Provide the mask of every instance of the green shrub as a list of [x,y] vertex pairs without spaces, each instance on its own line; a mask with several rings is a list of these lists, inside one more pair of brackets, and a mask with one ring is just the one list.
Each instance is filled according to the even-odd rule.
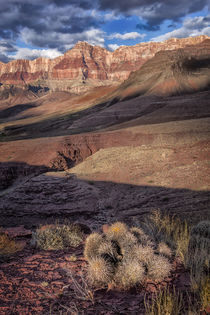
[[[159,281],[166,277],[171,269],[171,265],[167,259],[155,253],[154,247],[145,244],[152,244],[150,239],[144,232],[137,228],[133,228],[129,229],[123,222],[116,222],[109,227],[103,234],[93,233],[86,239],[84,252],[85,258],[89,261],[88,273],[88,277],[94,285],[101,284],[115,286],[124,289],[128,289],[143,282],[147,276],[155,280]],[[154,264],[157,264],[157,272],[154,271]],[[150,261],[156,261],[152,264]]]
[[83,239],[83,233],[78,225],[68,224],[58,225],[60,224],[56,224],[54,225],[50,225],[42,226],[41,228],[37,229],[35,233],[33,233],[32,238],[32,244],[41,249],[48,250],[59,250],[64,249],[70,247],[76,247],[82,243]]

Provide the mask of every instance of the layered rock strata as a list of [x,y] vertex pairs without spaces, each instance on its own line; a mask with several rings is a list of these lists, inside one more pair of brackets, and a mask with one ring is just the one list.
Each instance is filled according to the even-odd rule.
[[70,91],[76,93],[87,90],[95,86],[118,84],[128,78],[131,72],[140,69],[143,64],[154,56],[158,52],[162,50],[172,50],[186,47],[186,46],[199,44],[210,37],[204,35],[196,37],[191,37],[183,39],[172,39],[162,42],[151,42],[141,43],[134,46],[122,46],[113,52],[108,51],[104,48],[96,46],[92,46],[85,42],[79,42],[70,50],[63,55],[54,59],[40,58],[33,60],[15,60],[8,63],[7,64],[0,62],[0,83],[4,85],[17,85],[24,86],[30,84],[37,86],[46,86],[55,91],[60,90]]

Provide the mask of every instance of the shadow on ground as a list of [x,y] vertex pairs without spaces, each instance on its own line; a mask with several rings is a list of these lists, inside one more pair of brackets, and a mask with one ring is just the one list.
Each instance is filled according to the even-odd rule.
[[53,223],[57,220],[63,220],[67,219],[87,224],[92,229],[96,229],[103,224],[121,220],[131,224],[135,224],[142,220],[146,214],[150,213],[153,209],[159,209],[178,215],[182,218],[195,222],[203,218],[208,217],[210,206],[210,191],[195,191],[187,189],[176,189],[154,186],[141,186],[101,181],[85,181],[78,178],[74,175],[67,172],[46,172],[46,168],[33,166],[23,163],[5,163],[1,163],[0,170],[6,180],[11,174],[15,174],[15,177],[7,183],[7,188],[0,190],[0,209],[1,225],[5,227],[23,225],[28,228],[34,228],[40,224]]

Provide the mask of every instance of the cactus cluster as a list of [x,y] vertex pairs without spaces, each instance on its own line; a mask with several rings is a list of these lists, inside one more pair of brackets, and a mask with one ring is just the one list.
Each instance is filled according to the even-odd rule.
[[130,228],[121,222],[116,222],[107,228],[103,234],[95,233],[88,236],[85,243],[84,255],[89,264],[88,265],[88,277],[90,282],[95,286],[106,285],[123,289],[128,289],[141,283],[147,278],[157,281],[160,281],[170,273],[171,265],[167,257],[171,256],[171,252],[167,245],[160,244],[160,246],[154,244],[147,234],[146,235],[142,229],[135,227]]

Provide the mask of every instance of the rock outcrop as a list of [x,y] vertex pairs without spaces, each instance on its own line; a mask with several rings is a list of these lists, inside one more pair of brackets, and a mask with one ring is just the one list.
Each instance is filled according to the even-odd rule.
[[210,85],[210,39],[207,39],[196,45],[186,47],[171,51],[167,50],[158,52],[154,57],[149,60],[138,70],[130,74],[129,78],[119,86],[117,90],[113,94],[113,99],[118,100],[127,99],[142,95],[157,95],[162,96],[181,95],[209,89]]
[[131,72],[140,69],[143,64],[154,56],[158,52],[162,50],[173,50],[200,43],[210,37],[203,35],[196,37],[191,37],[183,39],[172,39],[162,42],[151,42],[141,43],[134,46],[122,46],[113,52],[97,46],[92,46],[85,42],[79,42],[70,50],[63,55],[54,59],[40,58],[33,60],[15,60],[5,64],[0,62],[0,81],[3,86],[8,85],[17,85],[24,86],[30,84],[37,86],[46,86],[52,90],[63,90],[78,93],[85,91],[95,86],[118,84],[128,78]]

